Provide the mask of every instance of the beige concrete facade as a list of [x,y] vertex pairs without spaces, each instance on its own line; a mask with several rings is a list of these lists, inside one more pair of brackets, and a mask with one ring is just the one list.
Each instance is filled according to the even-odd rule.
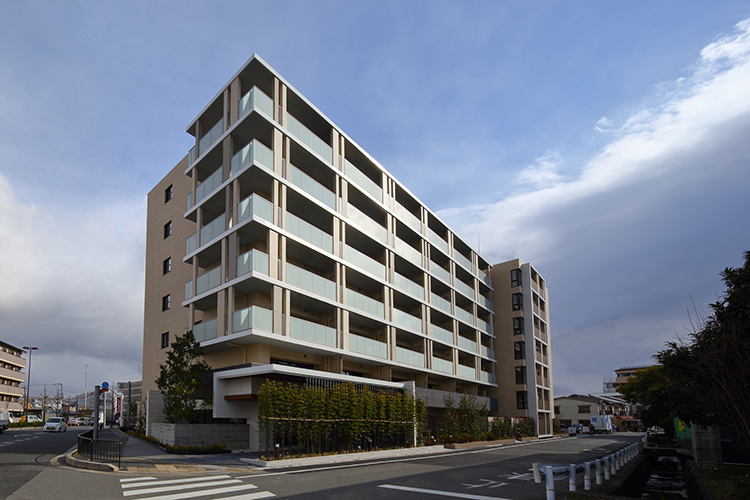
[[23,407],[20,401],[24,395],[24,387],[26,361],[22,356],[25,351],[10,344],[0,341],[0,409],[15,412],[19,412],[23,411]]
[[[230,418],[254,414],[252,393],[235,392],[258,384],[249,379],[256,365],[291,366],[310,379],[316,371],[327,381],[331,374],[373,385],[414,382],[416,392],[439,391],[474,395],[494,407],[497,345],[492,325],[496,323],[489,263],[261,59],[254,55],[186,128],[195,138],[195,148],[149,193],[143,379],[143,391],[152,389],[167,349],[161,348],[161,335],[168,331],[171,341],[189,327],[202,343],[206,359],[215,370],[231,369],[236,381],[221,386],[229,388],[221,404],[214,403],[214,417]],[[172,272],[163,274],[161,265],[171,255]],[[172,220],[173,235],[164,239],[163,226]],[[171,309],[162,312],[162,299],[171,295]],[[172,184],[173,199],[165,203],[164,192]]]
[[494,265],[490,274],[494,288],[493,301],[495,305],[494,330],[496,335],[497,363],[497,387],[494,392],[501,415],[534,418],[537,423],[537,430],[540,436],[552,435],[553,399],[548,293],[545,280],[530,264],[515,259],[510,261]]

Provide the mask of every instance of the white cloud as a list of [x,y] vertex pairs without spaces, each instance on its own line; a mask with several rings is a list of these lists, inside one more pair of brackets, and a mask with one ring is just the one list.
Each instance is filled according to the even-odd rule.
[[533,164],[518,174],[515,179],[516,183],[525,188],[542,189],[562,183],[564,179],[559,172],[562,163],[562,159],[557,151],[547,151],[544,155],[536,159]]
[[594,127],[594,131],[599,132],[608,132],[612,131],[613,122],[605,116],[601,117],[596,123]]

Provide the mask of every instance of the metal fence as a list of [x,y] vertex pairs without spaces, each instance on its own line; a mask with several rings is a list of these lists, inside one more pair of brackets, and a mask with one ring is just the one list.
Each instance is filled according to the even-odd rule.
[[93,431],[83,433],[78,436],[78,459],[102,462],[112,462],[117,464],[118,468],[120,467],[122,454],[124,449],[123,443],[119,440],[104,440],[100,439],[94,440],[92,435],[87,437],[86,434],[93,434]]

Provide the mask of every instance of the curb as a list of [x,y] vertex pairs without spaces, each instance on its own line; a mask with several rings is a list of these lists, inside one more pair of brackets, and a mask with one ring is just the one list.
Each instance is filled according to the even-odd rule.
[[118,467],[112,464],[77,459],[72,456],[76,451],[72,451],[65,454],[65,463],[70,466],[83,469],[94,470],[108,472],[116,472],[120,470]]

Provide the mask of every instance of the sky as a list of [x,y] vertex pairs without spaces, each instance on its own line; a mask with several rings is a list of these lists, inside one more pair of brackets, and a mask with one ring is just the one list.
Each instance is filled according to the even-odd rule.
[[741,265],[750,241],[750,8],[746,1],[573,2],[447,1],[158,1],[0,1],[0,339],[18,347],[33,345],[31,395],[60,382],[69,395],[103,382],[140,380],[142,352],[146,195],[193,145],[185,127],[255,52],[492,263],[518,258],[531,263],[548,282],[554,395],[602,392],[602,380],[620,366],[647,365],[666,342],[689,334],[692,317],[706,313],[723,292],[720,271]]

